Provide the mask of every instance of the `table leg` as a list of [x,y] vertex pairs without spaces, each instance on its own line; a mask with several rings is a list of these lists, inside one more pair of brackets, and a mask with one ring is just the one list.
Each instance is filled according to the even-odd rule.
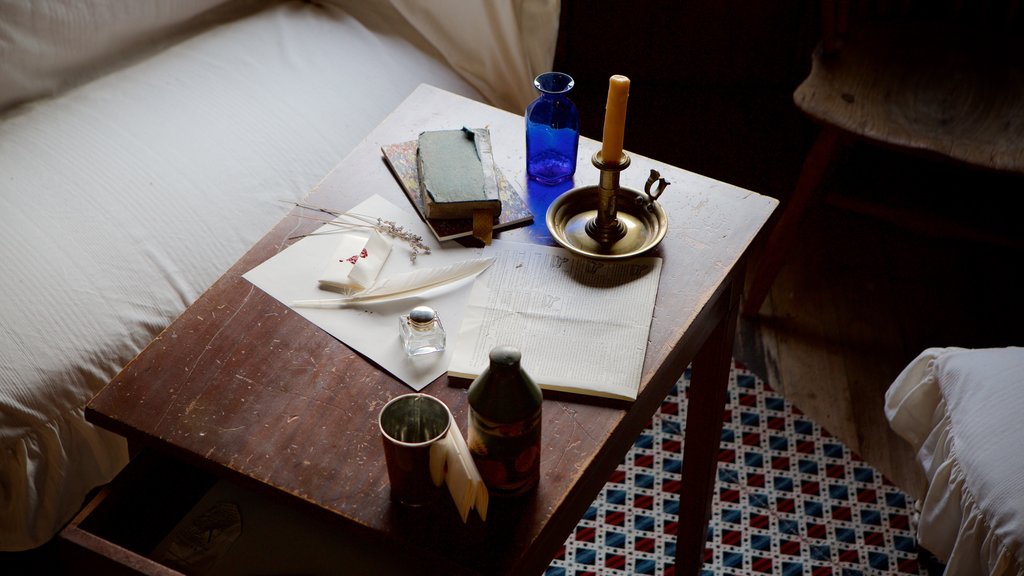
[[695,357],[692,364],[687,409],[676,548],[676,575],[694,576],[699,574],[703,561],[703,553],[712,506],[725,404],[743,281],[742,266],[738,266],[739,271],[722,297],[727,305],[726,312]]

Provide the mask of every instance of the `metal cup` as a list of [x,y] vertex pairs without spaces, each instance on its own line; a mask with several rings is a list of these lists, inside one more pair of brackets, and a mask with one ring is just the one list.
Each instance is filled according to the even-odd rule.
[[444,476],[444,441],[451,425],[452,416],[446,405],[435,397],[419,393],[399,396],[388,402],[381,410],[378,421],[381,432],[391,490],[391,500],[396,503],[413,506],[425,505],[433,501],[441,494]]

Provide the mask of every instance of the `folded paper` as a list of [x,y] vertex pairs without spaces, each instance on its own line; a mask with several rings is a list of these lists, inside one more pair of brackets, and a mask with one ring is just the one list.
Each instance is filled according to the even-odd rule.
[[430,461],[432,479],[436,486],[440,486],[442,482],[446,483],[450,494],[458,510],[462,521],[467,523],[470,511],[475,509],[482,520],[486,521],[489,498],[487,489],[471,455],[464,437],[456,424],[453,421],[445,438],[431,446]]
[[339,291],[347,294],[367,288],[375,282],[392,248],[392,240],[373,229],[369,236],[358,233],[348,233],[340,234],[340,239],[319,280],[320,287],[329,290]]

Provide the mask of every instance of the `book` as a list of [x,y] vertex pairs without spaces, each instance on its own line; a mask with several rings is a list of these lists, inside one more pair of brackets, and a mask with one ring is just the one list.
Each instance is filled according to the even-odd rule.
[[449,219],[473,217],[476,211],[481,211],[492,220],[500,214],[501,208],[493,166],[488,129],[473,130],[464,128],[460,130],[438,130],[421,132],[418,141],[417,164],[426,217],[433,219]]
[[[411,140],[382,146],[383,159],[412,205],[434,235],[440,241],[473,236],[473,219],[430,219],[425,216],[423,195],[420,189],[417,162],[418,140]],[[533,222],[533,216],[513,182],[506,178],[499,168],[495,167],[495,175],[498,187],[498,194],[502,204],[502,210],[494,224],[494,231],[511,228]]]
[[522,351],[522,367],[543,390],[623,401],[635,400],[638,393],[662,267],[662,258],[650,256],[620,261],[598,261],[571,253],[563,248],[496,240],[484,253],[494,260],[474,281],[448,367],[449,385],[464,388],[488,366],[489,352],[497,345],[510,345]]

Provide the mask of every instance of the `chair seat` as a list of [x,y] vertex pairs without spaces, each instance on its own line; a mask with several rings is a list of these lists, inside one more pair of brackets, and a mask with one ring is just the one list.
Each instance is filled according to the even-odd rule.
[[1024,419],[1024,347],[984,349],[934,348],[926,350],[905,368],[886,393],[886,415],[893,430],[914,447],[929,484],[922,502],[918,534],[919,543],[947,564],[946,574],[962,575],[1024,575]]
[[879,143],[938,154],[974,165],[997,170],[1024,173],[1024,35],[980,26],[953,27],[947,23],[921,22],[909,24],[887,21],[867,23],[852,28],[837,53],[827,55],[821,48],[814,53],[811,72],[794,93],[795,103],[813,119]]

